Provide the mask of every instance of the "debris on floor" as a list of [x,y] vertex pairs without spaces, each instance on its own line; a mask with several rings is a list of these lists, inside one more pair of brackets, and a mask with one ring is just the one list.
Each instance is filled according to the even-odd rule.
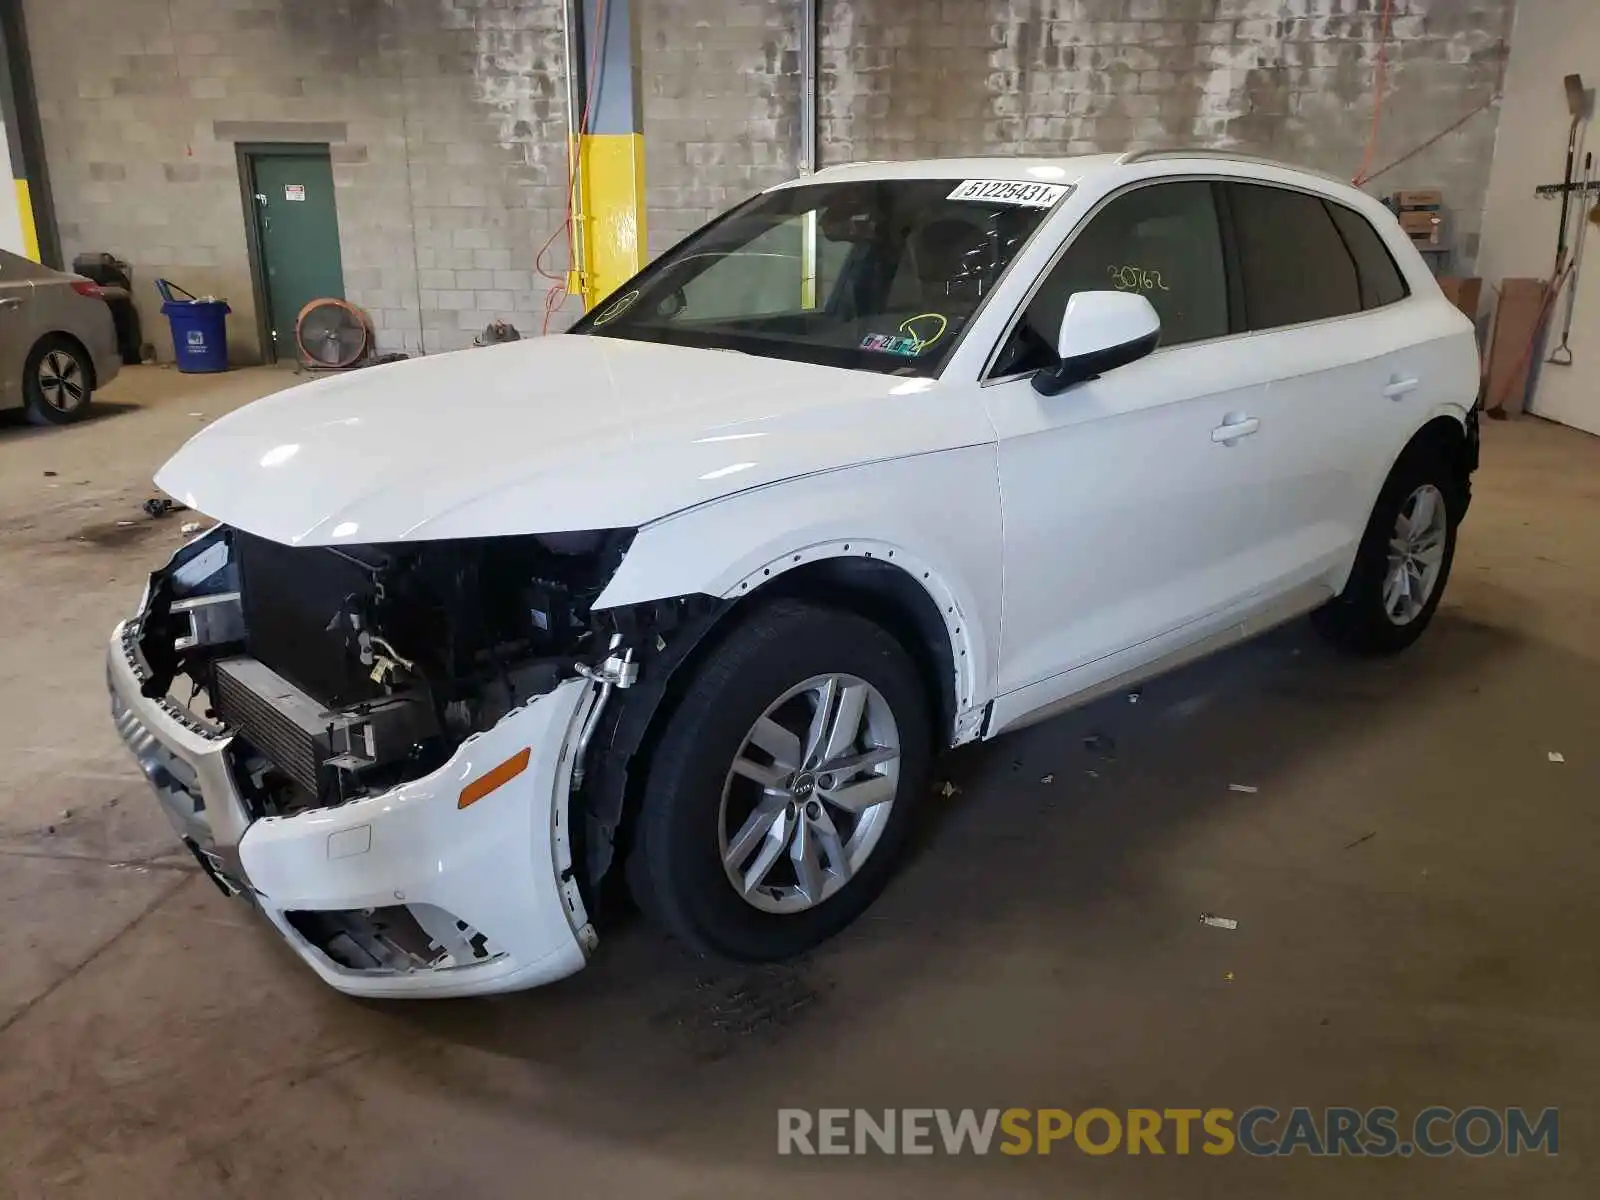
[[167,497],[153,497],[143,502],[143,510],[150,518],[162,518],[175,511],[185,511],[187,507]]
[[1235,976],[1233,971],[1228,971],[1224,973],[1224,981],[1229,982],[1234,981]]
[[521,340],[522,334],[513,326],[504,320],[495,319],[474,340],[473,345],[480,347],[501,344]]
[[1547,755],[1548,761],[1555,763],[1565,763],[1564,755],[1558,751],[1549,751]]
[[1235,783],[1231,783],[1228,791],[1247,794],[1255,794],[1259,792],[1259,788],[1254,785]]
[[198,522],[186,522],[180,526],[180,533],[184,535],[191,535],[197,533],[203,528],[202,523]]
[[937,786],[936,790],[940,796],[947,799],[952,797],[957,794],[960,789],[951,781],[946,780]]
[[1088,777],[1097,779],[1100,777],[1099,772],[1093,769],[1089,769],[1085,772]]
[[360,368],[364,368],[389,364],[407,360],[410,356],[404,352],[388,352],[386,353],[373,355],[356,365]]
[[1127,699],[1130,704],[1138,704],[1142,697],[1142,689],[1136,688],[1127,692]]
[[44,477],[56,477],[59,472],[52,470],[46,470],[42,472]]
[[1199,919],[1201,924],[1211,927],[1228,930],[1236,930],[1238,926],[1238,920],[1209,913],[1202,913]]
[[1107,759],[1115,758],[1116,745],[1114,739],[1102,733],[1096,732],[1086,735],[1083,742],[1086,751],[1098,754]]
[[1055,777],[1053,773],[1044,775],[1039,782],[1043,785],[1049,785],[1053,784]]
[[1368,841],[1375,837],[1377,831],[1374,830],[1366,833],[1345,845],[1344,849],[1351,849]]

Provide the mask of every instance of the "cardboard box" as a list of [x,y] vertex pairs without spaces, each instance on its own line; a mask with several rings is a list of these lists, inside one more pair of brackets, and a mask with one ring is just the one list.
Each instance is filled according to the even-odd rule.
[[1403,230],[1414,237],[1421,235],[1433,235],[1442,221],[1439,213],[1434,211],[1404,211],[1397,216]]
[[1485,407],[1512,415],[1520,414],[1525,410],[1530,372],[1538,347],[1534,345],[1545,311],[1547,283],[1538,278],[1507,278],[1502,281],[1499,300],[1494,317],[1485,400]]
[[1437,211],[1405,211],[1397,215],[1402,228],[1416,244],[1436,245],[1440,244],[1442,233],[1442,218]]
[[1438,282],[1446,297],[1467,316],[1475,322],[1481,298],[1482,280],[1478,277],[1458,277],[1440,276]]
[[1402,211],[1409,209],[1437,209],[1442,207],[1443,203],[1442,189],[1411,189],[1398,191],[1393,195],[1396,208]]

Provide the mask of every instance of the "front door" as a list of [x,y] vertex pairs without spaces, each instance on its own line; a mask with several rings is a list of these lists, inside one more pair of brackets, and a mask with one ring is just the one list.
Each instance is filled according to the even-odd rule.
[[261,285],[266,307],[270,343],[265,357],[295,357],[295,329],[299,311],[312,299],[345,297],[331,165],[327,149],[296,148],[291,151],[258,150],[249,154]]
[[[1274,365],[1243,354],[1230,333],[1230,287],[1213,188],[1205,181],[1177,180],[1143,185],[1111,199],[1075,236],[1024,311],[983,392],[998,438],[1005,552],[1004,613],[996,728],[1078,689],[1092,664],[1119,663],[1116,672],[1210,633],[1204,621],[1245,605],[1265,580],[1256,552],[1257,512],[1276,501],[1253,445]],[[1030,384],[1031,371],[1055,361],[1053,347],[1068,297],[1082,290],[1137,290],[1149,298],[1162,319],[1161,349],[1148,358],[1054,396],[1041,396]]]

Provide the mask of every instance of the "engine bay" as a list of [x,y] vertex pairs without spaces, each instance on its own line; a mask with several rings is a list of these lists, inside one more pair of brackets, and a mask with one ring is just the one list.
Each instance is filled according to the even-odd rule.
[[563,680],[592,671],[620,638],[614,623],[597,620],[592,607],[632,541],[632,531],[603,531],[379,545],[292,547],[221,526],[191,543],[151,578],[140,616],[139,649],[151,671],[147,694],[167,697],[213,731],[234,735],[235,774],[257,816],[283,815],[360,798],[422,776],[442,765],[464,740]]

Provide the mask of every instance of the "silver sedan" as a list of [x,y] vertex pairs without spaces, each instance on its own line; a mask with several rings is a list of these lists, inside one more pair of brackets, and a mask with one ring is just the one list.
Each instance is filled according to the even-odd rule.
[[22,404],[31,422],[48,425],[65,424],[83,417],[95,390],[114,378],[121,365],[112,315],[100,286],[80,276],[63,273],[0,249],[0,408]]

